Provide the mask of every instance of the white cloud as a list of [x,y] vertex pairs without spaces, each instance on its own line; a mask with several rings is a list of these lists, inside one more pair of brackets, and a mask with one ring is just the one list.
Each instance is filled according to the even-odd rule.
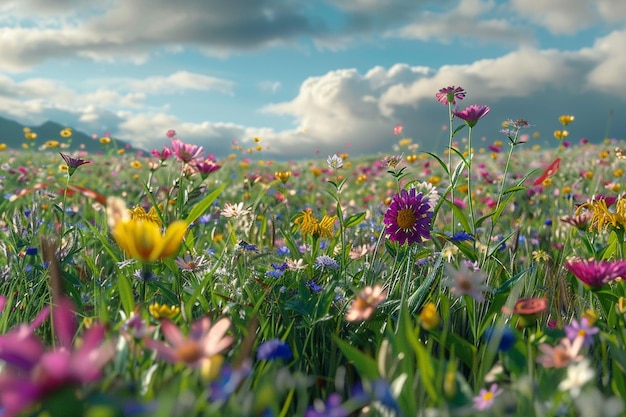
[[511,6],[514,13],[529,19],[536,24],[544,27],[554,34],[564,34],[571,35],[598,22],[621,23],[626,19],[626,3],[622,0],[559,0],[541,1],[511,0]]

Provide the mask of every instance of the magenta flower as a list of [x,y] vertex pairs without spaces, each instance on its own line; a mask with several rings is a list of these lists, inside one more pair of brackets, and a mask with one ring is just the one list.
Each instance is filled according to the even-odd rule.
[[452,112],[455,116],[465,121],[467,125],[471,128],[476,125],[476,123],[490,111],[489,107],[485,105],[471,105],[461,112],[457,108]]
[[193,323],[188,336],[185,336],[175,324],[167,319],[161,319],[161,330],[168,343],[163,343],[153,339],[145,339],[145,345],[149,348],[156,350],[159,357],[169,362],[175,363],[182,362],[194,367],[201,366],[204,359],[209,359],[213,356],[218,354],[232,344],[234,340],[232,336],[226,334],[230,327],[231,323],[228,318],[223,318],[216,322],[215,325],[211,326],[211,319],[205,316]]
[[73,312],[74,304],[64,296],[52,310],[52,318],[58,342],[57,347],[47,351],[39,338],[35,336],[34,330],[44,322],[50,311],[49,307],[44,308],[30,325],[23,324],[0,336],[0,359],[7,363],[0,376],[0,408],[3,407],[3,417],[10,417],[18,415],[57,391],[96,381],[100,377],[101,369],[112,357],[115,351],[114,343],[105,340],[105,327],[97,324],[87,330],[82,337],[82,341],[79,347],[73,347],[73,339],[77,328],[76,317]]
[[171,149],[166,146],[165,145],[161,153],[156,149],[152,149],[151,154],[152,152],[152,155],[158,158],[162,161],[166,160],[173,155],[173,153]]
[[403,244],[408,242],[409,245],[416,243],[422,243],[423,240],[430,238],[431,220],[433,215],[427,198],[424,197],[422,193],[417,193],[416,188],[412,188],[408,191],[404,189],[399,193],[393,196],[391,203],[384,216],[384,222],[386,226],[386,231],[389,235],[389,239]]
[[614,280],[621,277],[626,277],[626,260],[610,261],[601,261],[591,260],[587,261],[577,260],[567,260],[564,266],[569,270],[582,282],[589,287],[597,289]]
[[197,161],[194,165],[196,169],[201,175],[205,179],[209,174],[218,170],[222,167],[219,165],[211,158],[205,158],[207,159]]
[[203,148],[199,146],[185,143],[178,139],[172,137],[171,141],[172,147],[172,151],[177,158],[184,163],[188,163],[202,154]]
[[439,102],[445,105],[452,104],[456,104],[456,99],[463,100],[466,94],[465,90],[460,87],[449,86],[445,88],[440,89],[438,93],[436,93],[436,97]]
[[579,323],[576,319],[573,319],[571,324],[564,327],[567,338],[573,342],[579,337],[583,337],[583,345],[588,348],[593,342],[594,338],[592,337],[599,332],[598,328],[593,326],[589,326],[588,318],[583,317]]
[[173,139],[176,135],[176,131],[172,129],[170,129],[166,132],[166,136],[171,139],[172,137]]

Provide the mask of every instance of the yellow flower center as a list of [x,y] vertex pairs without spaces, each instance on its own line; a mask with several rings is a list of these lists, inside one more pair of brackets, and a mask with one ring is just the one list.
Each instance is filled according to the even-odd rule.
[[577,334],[578,334],[578,336],[584,337],[586,335],[586,331],[584,329],[580,329]]
[[487,401],[491,400],[494,396],[493,392],[488,391],[483,395],[483,399],[486,401]]
[[196,362],[203,357],[203,349],[197,342],[189,341],[179,346],[176,350],[176,355],[180,360],[185,362],[191,364]]
[[397,221],[398,226],[402,229],[411,229],[415,226],[417,219],[413,210],[409,208],[398,210]]

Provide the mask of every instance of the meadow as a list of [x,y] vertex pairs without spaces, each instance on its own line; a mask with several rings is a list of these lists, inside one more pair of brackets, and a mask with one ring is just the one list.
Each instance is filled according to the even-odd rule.
[[555,120],[554,147],[540,148],[530,120],[502,120],[502,131],[485,132],[490,140],[472,139],[472,130],[490,115],[488,106],[464,106],[462,89],[449,87],[437,93],[450,142],[444,153],[423,152],[398,126],[391,133],[390,154],[368,156],[322,155],[291,162],[264,160],[262,137],[248,150],[233,142],[233,154],[222,159],[168,130],[169,145],[148,153],[127,153],[107,137],[100,138],[102,152],[67,151],[72,129],[62,130],[58,141],[43,142],[34,132],[25,131],[25,150],[2,149],[0,219],[0,416],[307,416],[625,416],[626,380],[626,272],[625,250],[626,200],[622,198],[626,161],[619,142],[609,138],[598,144],[575,138],[575,117],[567,114]]

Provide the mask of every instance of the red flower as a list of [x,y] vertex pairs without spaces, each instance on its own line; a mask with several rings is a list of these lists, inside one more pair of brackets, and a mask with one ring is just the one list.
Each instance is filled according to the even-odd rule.
[[561,159],[557,158],[552,162],[540,177],[536,179],[533,183],[534,186],[540,185],[546,178],[550,177],[558,172],[560,164]]

